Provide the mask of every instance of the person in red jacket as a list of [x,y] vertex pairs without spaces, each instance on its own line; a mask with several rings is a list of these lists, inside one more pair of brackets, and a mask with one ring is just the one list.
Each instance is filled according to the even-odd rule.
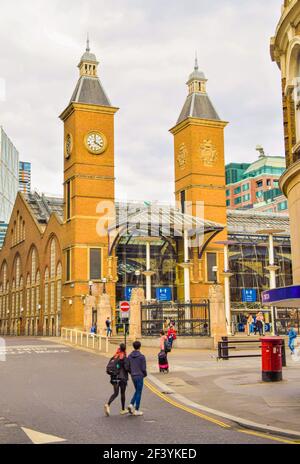
[[175,327],[174,329],[174,325],[170,325],[169,330],[168,328],[167,336],[168,340],[172,347],[174,341],[177,337]]

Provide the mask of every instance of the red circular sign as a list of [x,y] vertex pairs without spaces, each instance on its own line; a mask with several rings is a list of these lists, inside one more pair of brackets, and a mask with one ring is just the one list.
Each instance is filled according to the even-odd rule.
[[120,310],[123,312],[128,312],[130,310],[130,306],[129,302],[125,301],[122,301],[120,304]]

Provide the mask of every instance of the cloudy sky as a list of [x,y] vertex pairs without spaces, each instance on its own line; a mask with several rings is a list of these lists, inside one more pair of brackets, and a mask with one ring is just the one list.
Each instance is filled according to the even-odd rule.
[[113,104],[121,108],[115,118],[117,198],[173,200],[173,141],[169,130],[175,123],[187,95],[186,80],[193,67],[195,50],[198,51],[199,66],[208,79],[208,92],[221,118],[230,122],[226,130],[226,161],[253,161],[257,156],[255,145],[262,144],[269,155],[283,155],[283,140],[279,69],[271,61],[269,53],[269,39],[274,33],[280,14],[281,0],[212,0],[70,0],[18,0],[1,3],[0,30],[0,89],[5,82],[5,95],[0,91],[0,123],[20,152],[20,159],[32,162],[32,184],[36,189],[49,193],[62,193],[63,138],[62,124],[58,116],[67,104],[78,79],[77,63],[84,50],[86,34],[90,34],[91,48],[100,62],[99,74],[103,85]]

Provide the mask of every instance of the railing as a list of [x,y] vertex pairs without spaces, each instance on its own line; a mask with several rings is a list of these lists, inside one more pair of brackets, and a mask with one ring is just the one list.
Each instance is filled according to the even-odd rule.
[[[203,319],[205,320],[195,319],[187,319],[183,320],[175,320],[175,328],[178,336],[184,336],[199,337],[202,336],[210,336],[209,320]],[[142,336],[159,336],[161,330],[163,330],[165,320],[143,320],[142,323]]]
[[208,300],[204,300],[200,303],[187,303],[159,302],[141,305],[141,315],[142,335],[147,336],[158,336],[163,329],[168,325],[168,321],[172,321],[179,336],[191,336],[195,337],[204,336],[210,336],[210,308]]
[[[228,360],[234,358],[246,358],[261,357],[263,354],[250,354],[234,355],[230,355],[229,351],[232,350],[241,349],[241,346],[253,343],[258,345],[257,348],[261,348],[261,340],[228,340],[228,337],[222,337],[222,341],[218,341],[218,355],[217,360],[221,359],[224,360]],[[285,340],[283,339],[281,344],[282,354],[282,366],[286,368],[286,355]]]
[[99,351],[105,351],[107,354],[109,350],[108,337],[104,337],[99,335],[74,329],[65,328],[61,328],[61,338],[75,345],[83,346],[89,348],[97,349]]

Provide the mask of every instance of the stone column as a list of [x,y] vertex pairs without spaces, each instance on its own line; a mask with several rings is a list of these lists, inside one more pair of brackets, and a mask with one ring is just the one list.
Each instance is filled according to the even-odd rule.
[[130,338],[135,340],[141,338],[141,304],[145,302],[145,297],[143,288],[134,288],[131,293],[130,308],[130,321],[129,332]]
[[211,285],[209,288],[210,312],[210,319],[211,335],[214,339],[214,345],[217,346],[217,342],[220,341],[222,336],[227,336],[226,318],[225,311],[225,306],[223,286],[221,285]]
[[93,307],[96,307],[96,300],[95,296],[92,296],[88,295],[85,297],[84,314],[84,331],[89,332],[91,332],[90,331],[92,324],[92,313]]
[[112,311],[109,294],[105,293],[102,293],[99,298],[99,302],[97,306],[97,333],[102,336],[106,336],[106,326],[105,322],[107,318],[108,316],[112,322],[112,327],[116,326],[115,325],[113,320],[112,319]]

